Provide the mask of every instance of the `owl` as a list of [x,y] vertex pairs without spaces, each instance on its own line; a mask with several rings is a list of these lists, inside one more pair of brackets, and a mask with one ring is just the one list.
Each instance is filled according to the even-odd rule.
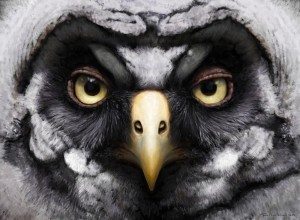
[[0,5],[0,168],[0,219],[247,219],[274,218],[300,219],[299,192],[300,80],[300,1],[288,0],[171,0],[167,1],[149,0],[50,0],[1,0]]

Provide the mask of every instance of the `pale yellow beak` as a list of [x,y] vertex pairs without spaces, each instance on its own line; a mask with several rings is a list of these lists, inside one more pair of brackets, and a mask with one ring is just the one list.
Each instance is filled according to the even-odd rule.
[[138,164],[142,169],[150,190],[153,191],[160,171],[165,164],[173,160],[178,158],[177,152],[170,142],[170,111],[168,101],[164,94],[160,92],[150,90],[152,91],[145,91],[137,94],[132,101],[132,110],[131,115],[132,119],[131,136],[131,144],[128,149],[131,155],[128,154],[126,159]]

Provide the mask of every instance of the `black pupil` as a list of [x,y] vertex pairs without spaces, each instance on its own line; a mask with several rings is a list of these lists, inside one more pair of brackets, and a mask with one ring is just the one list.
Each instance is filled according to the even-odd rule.
[[217,90],[217,86],[215,82],[215,80],[207,80],[201,83],[200,84],[200,88],[202,93],[207,96],[210,96],[215,94]]
[[98,80],[94,78],[88,77],[84,87],[84,89],[86,93],[87,94],[91,96],[93,96],[97,95],[100,91],[101,87],[99,82]]

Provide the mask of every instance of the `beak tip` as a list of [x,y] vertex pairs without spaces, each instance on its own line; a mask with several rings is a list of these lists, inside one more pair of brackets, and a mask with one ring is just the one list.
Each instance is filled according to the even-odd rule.
[[157,181],[153,180],[155,181],[151,180],[148,180],[147,178],[147,182],[149,189],[151,192],[154,191],[155,186],[155,182]]
[[149,189],[152,193],[154,190],[154,185],[153,187],[149,187]]
[[149,189],[151,192],[154,191],[156,182],[158,176],[158,172],[154,173],[149,174],[149,172],[147,176],[147,173],[145,176]]

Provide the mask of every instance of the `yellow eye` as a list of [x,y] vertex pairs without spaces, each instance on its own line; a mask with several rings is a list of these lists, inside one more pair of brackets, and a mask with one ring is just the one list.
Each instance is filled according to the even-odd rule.
[[212,79],[203,81],[199,83],[199,85],[194,88],[194,94],[197,99],[207,105],[214,105],[219,103],[224,100],[227,95],[228,89],[226,80],[222,78],[218,78],[220,79]]
[[219,68],[211,68],[203,71],[197,76],[196,81],[196,85],[193,90],[193,94],[196,99],[204,105],[208,107],[212,107],[221,105],[230,99],[232,95],[233,91],[233,84],[231,80],[232,76],[227,72],[223,69]]
[[86,107],[92,107],[96,106],[102,102],[107,96],[108,92],[108,89],[106,84],[95,72],[91,72],[89,68],[88,70],[84,69],[86,70],[81,70],[75,71],[73,75],[75,75],[75,80],[72,80],[69,84],[69,93],[71,97],[75,101],[80,105],[82,105]]

